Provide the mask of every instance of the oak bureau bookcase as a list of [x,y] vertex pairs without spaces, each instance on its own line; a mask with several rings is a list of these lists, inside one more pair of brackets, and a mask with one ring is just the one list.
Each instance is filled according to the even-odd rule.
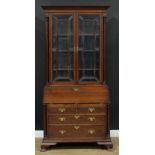
[[100,145],[104,145],[108,148],[112,148],[112,143],[110,137],[110,121],[109,106],[110,102],[108,86],[105,83],[105,24],[106,10],[110,7],[108,6],[42,6],[45,18],[46,42],[46,85],[44,88],[43,102],[44,120],[44,137],[41,146],[41,151],[45,151],[52,145],[56,145],[57,143],[86,142],[95,142]]

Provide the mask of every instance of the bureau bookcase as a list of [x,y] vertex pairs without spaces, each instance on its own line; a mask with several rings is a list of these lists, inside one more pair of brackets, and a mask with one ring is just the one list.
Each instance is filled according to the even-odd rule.
[[110,103],[109,92],[107,85],[105,83],[105,21],[107,6],[43,6],[45,19],[46,43],[46,84],[44,88],[43,100],[44,122],[44,137],[41,146],[41,151],[46,151],[49,147],[58,143],[87,142],[95,142],[100,145],[103,145],[108,148],[112,148],[112,143],[110,137],[110,111],[109,107]]

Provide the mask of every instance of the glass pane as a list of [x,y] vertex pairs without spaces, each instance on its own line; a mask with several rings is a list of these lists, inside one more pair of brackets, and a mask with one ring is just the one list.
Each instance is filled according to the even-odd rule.
[[99,56],[100,51],[99,30],[100,30],[99,23],[99,16],[97,15],[81,15],[78,17],[79,23],[79,45],[78,51],[79,55],[79,77],[80,81],[98,81],[99,79],[99,62],[100,54]]
[[73,47],[73,16],[67,15],[59,15],[57,16],[53,16],[52,19],[52,64],[53,78],[52,76],[53,81],[72,81],[73,79],[73,52],[74,54]]

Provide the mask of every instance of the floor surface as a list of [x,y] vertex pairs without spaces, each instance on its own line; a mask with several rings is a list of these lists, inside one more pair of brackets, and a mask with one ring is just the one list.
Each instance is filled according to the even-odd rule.
[[111,149],[107,150],[102,147],[95,144],[77,144],[59,144],[55,146],[52,146],[48,151],[44,152],[40,152],[40,147],[42,139],[40,138],[36,138],[35,153],[35,155],[119,155],[119,138],[112,138],[113,145],[113,149]]

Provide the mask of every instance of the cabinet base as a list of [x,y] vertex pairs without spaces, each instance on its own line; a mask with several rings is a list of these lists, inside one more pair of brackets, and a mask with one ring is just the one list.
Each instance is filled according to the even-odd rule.
[[107,149],[112,149],[113,147],[113,145],[111,139],[101,140],[103,141],[96,141],[98,140],[95,141],[91,140],[93,141],[88,140],[74,141],[70,142],[72,141],[63,140],[63,141],[50,140],[44,139],[46,140],[43,139],[41,146],[41,150],[39,151],[43,152],[47,151],[51,146],[54,146],[58,143],[89,143],[93,142],[94,144],[94,142],[98,144],[100,146],[102,146]]

